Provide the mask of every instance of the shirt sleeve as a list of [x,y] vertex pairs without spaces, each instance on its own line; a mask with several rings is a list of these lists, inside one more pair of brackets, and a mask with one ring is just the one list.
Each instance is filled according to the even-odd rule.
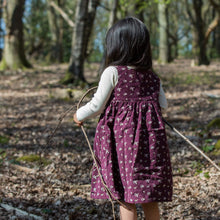
[[164,91],[162,87],[162,83],[160,83],[160,88],[159,99],[159,103],[161,108],[166,109],[168,106],[167,99],[166,99]]
[[110,66],[105,69],[101,76],[97,90],[92,99],[92,100],[85,105],[78,109],[76,113],[77,118],[79,121],[83,121],[89,118],[91,118],[98,115],[102,113],[108,100],[109,99],[112,92],[118,81],[118,73],[116,68],[112,66]]

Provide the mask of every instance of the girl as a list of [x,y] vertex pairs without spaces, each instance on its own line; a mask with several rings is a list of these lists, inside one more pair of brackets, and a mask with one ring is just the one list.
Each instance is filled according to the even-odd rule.
[[[152,63],[149,32],[144,24],[139,20],[133,17],[129,17],[119,21],[111,27],[106,36],[106,68],[101,77],[97,91],[91,101],[77,111],[74,115],[74,120],[79,126],[85,120],[101,113],[100,119],[97,126],[94,142],[94,152],[99,162],[101,173],[106,184],[115,198],[122,200],[126,207],[120,205],[120,214],[122,220],[133,220],[137,219],[136,204],[141,203],[147,220],[159,220],[159,211],[157,202],[162,202],[171,201],[172,193],[172,174],[168,147],[166,138],[165,127],[162,119],[161,108],[167,108],[167,102],[159,79],[152,69]],[[108,198],[107,194],[98,175],[97,169],[94,167],[92,172],[91,189],[91,197],[97,199],[104,199]]]

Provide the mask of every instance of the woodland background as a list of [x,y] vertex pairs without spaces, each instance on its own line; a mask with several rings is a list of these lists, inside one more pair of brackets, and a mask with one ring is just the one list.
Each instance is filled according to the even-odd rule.
[[[112,219],[111,206],[108,201],[96,201],[89,199],[92,159],[86,142],[79,127],[73,125],[72,116],[80,98],[87,89],[97,84],[103,64],[104,42],[106,31],[119,19],[129,16],[135,16],[146,24],[150,33],[154,67],[163,83],[169,105],[164,117],[220,166],[220,49],[220,0],[77,0],[0,0],[0,161],[0,209],[1,219]],[[219,200],[220,196],[219,172],[172,131],[167,127],[168,139],[173,166],[174,186],[173,202],[161,204],[161,219],[220,219]],[[84,124],[90,140],[92,142],[98,118],[89,121]],[[143,220],[143,213],[138,205],[138,218]],[[92,94],[84,100],[89,100]],[[116,206],[118,216],[118,205]]]

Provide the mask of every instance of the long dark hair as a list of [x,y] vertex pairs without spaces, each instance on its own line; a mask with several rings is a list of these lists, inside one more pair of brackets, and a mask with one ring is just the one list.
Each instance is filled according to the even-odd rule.
[[150,37],[149,32],[145,24],[136,18],[132,17],[127,17],[127,18],[120,20],[109,29],[106,36],[105,67],[112,65],[123,65],[134,66],[146,69],[152,69],[152,59],[150,43]]

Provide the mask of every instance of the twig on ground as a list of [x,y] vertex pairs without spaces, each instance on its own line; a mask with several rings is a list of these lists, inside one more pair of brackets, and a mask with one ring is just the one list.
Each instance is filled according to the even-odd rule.
[[35,173],[36,171],[37,170],[26,167],[15,164],[10,164],[10,168],[11,167],[18,170],[23,171],[27,173]]
[[20,209],[16,208],[6,204],[0,203],[0,206],[6,210],[9,211],[14,211],[16,214],[17,215],[21,217],[27,216],[37,220],[43,220],[43,218],[39,216],[32,214],[29,213]]

